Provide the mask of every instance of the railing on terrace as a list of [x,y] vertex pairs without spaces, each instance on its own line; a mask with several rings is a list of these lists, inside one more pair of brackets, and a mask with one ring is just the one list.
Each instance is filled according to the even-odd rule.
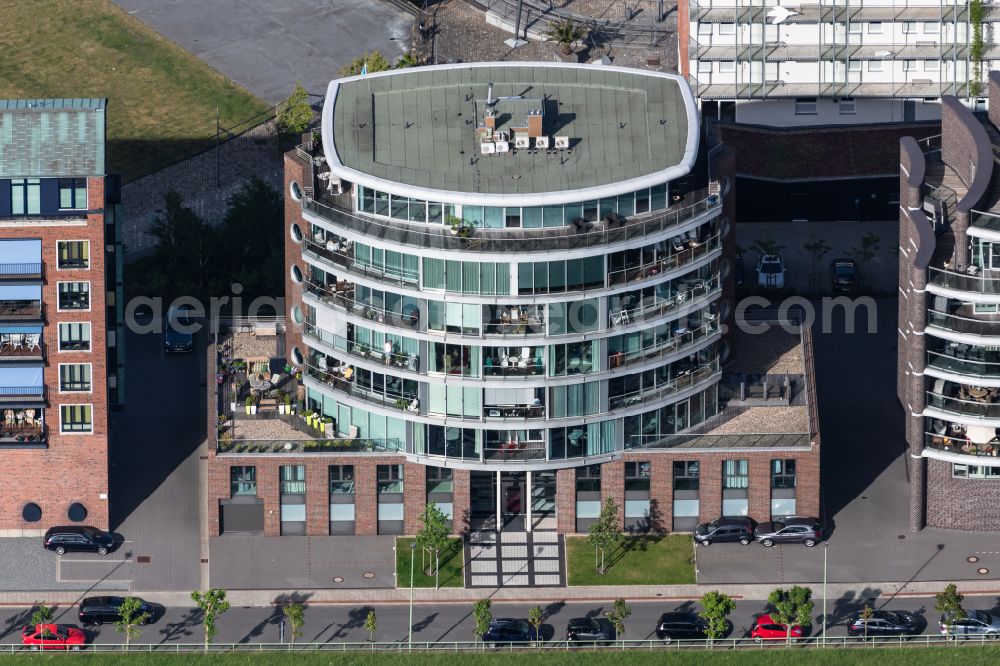
[[[354,654],[378,652],[384,654],[401,653],[414,651],[454,653],[458,652],[523,653],[578,651],[585,647],[586,651],[667,653],[696,650],[753,650],[759,653],[763,646],[752,638],[732,637],[712,640],[675,640],[665,643],[659,639],[615,640],[607,644],[588,644],[559,640],[517,643],[484,643],[480,641],[434,641],[364,642],[286,643],[245,642],[241,643],[188,643],[174,642],[117,644],[113,643],[92,643],[79,646],[81,652],[98,653],[172,653],[291,652],[302,653],[317,652]],[[952,647],[957,654],[974,645],[996,645],[991,636],[962,635],[961,647],[956,648],[954,638],[934,633],[914,636],[906,635],[891,637],[814,636],[797,639],[792,643],[798,650],[834,649],[838,650],[849,649],[870,650],[874,647],[918,649],[931,646]],[[11,643],[0,646],[0,652],[19,655],[24,649],[24,645]],[[784,639],[765,641],[778,648],[784,647]]]
[[996,439],[988,443],[976,443],[966,438],[929,432],[925,432],[925,446],[940,451],[965,455],[997,458],[1000,453],[1000,443]]
[[36,398],[40,398],[44,396],[44,386],[9,386],[7,387],[0,387],[0,400],[5,400],[29,397]]
[[928,324],[952,331],[981,336],[1000,336],[1000,321],[986,321],[933,310],[928,310]]
[[649,263],[610,272],[607,283],[609,287],[629,283],[639,282],[656,277],[668,271],[673,270],[693,262],[720,247],[720,234],[716,234],[705,241],[695,246],[688,247],[668,256]]
[[[307,321],[304,326],[304,334],[337,350],[364,360],[376,362],[385,362],[385,353],[383,348],[355,342],[319,328],[312,323]],[[419,355],[394,351],[390,356],[388,367],[423,374],[427,373],[420,368],[420,360]]]
[[644,350],[608,352],[608,366],[609,370],[641,364],[682,351],[703,339],[716,333],[719,329],[717,321],[713,320],[692,330],[683,332],[676,332],[672,337],[658,341],[651,347]]
[[696,298],[711,295],[720,290],[720,281],[717,277],[706,280],[697,280],[693,287],[678,292],[669,297],[663,298],[656,296],[642,299],[638,306],[631,308],[625,308],[609,312],[609,328],[612,329],[640,321],[656,318],[691,304]]
[[1000,419],[1000,405],[992,402],[982,402],[978,400],[950,396],[927,390],[927,405],[949,413],[980,418]]
[[420,322],[419,311],[407,314],[386,310],[380,307],[355,299],[355,292],[353,288],[341,291],[329,289],[312,281],[307,281],[307,292],[315,296],[327,304],[359,315],[376,322],[408,327],[417,328]]
[[609,396],[609,409],[613,410],[632,406],[658,400],[693,386],[715,374],[718,370],[718,359],[713,359],[710,363],[696,368],[691,368],[685,373],[653,389],[644,389],[617,396]]
[[[422,414],[422,409],[412,409],[412,404],[417,398],[416,394],[406,394],[390,390],[382,392],[360,385],[356,378],[356,373],[349,379],[345,379],[332,371],[323,369],[307,364],[305,368],[308,376],[334,389],[366,402],[393,407],[416,414]],[[405,401],[405,406],[401,403]]]
[[970,214],[970,226],[994,231],[1000,231],[1000,215],[985,211],[972,210]]
[[39,320],[43,318],[44,309],[41,300],[2,300],[0,303],[0,320]]
[[40,262],[30,263],[19,263],[0,263],[0,279],[14,278],[15,279],[40,278],[42,274],[42,265]]
[[929,367],[977,378],[981,377],[1000,378],[1000,362],[983,360],[972,358],[961,358],[951,354],[927,350],[927,362]]
[[938,286],[965,292],[994,295],[1000,295],[1000,273],[995,278],[992,271],[980,271],[976,274],[963,273],[929,266],[928,270],[930,283]]
[[524,418],[545,418],[545,405],[484,405],[483,410],[483,417],[487,419]]
[[940,152],[942,148],[942,134],[939,134],[918,139],[916,140],[922,152],[926,155],[930,153]]
[[810,447],[810,437],[809,433],[761,433],[757,434],[690,434],[656,435],[632,435],[627,442],[627,449],[641,448],[646,449],[675,448],[693,449],[716,448],[737,449]]
[[336,225],[367,237],[419,248],[495,253],[508,252],[544,252],[591,248],[632,241],[663,232],[710,211],[722,211],[718,195],[708,195],[688,207],[629,216],[616,226],[608,222],[597,223],[599,230],[575,232],[572,226],[532,229],[503,229],[475,228],[470,237],[453,236],[449,227],[425,225],[419,227],[400,221],[395,223],[361,215],[322,203],[312,198],[304,197],[302,203],[304,209],[319,216]]
[[296,453],[343,453],[383,451],[396,452],[404,448],[403,441],[396,439],[366,439],[332,438],[328,439],[274,440],[248,438],[244,439],[227,439],[223,437],[218,440],[217,453],[248,454]]
[[308,239],[304,239],[304,245],[307,253],[341,267],[352,273],[368,277],[374,277],[383,282],[412,286],[417,286],[419,279],[419,273],[401,268],[397,269],[375,266],[359,262],[354,258],[353,254],[339,251],[332,251],[320,244]]

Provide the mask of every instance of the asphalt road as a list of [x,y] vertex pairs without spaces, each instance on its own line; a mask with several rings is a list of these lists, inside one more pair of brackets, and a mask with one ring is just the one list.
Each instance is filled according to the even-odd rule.
[[[297,642],[363,642],[369,639],[363,623],[370,609],[376,612],[378,627],[374,637],[381,642],[407,641],[408,604],[381,605],[372,606],[315,605],[306,608],[303,635]],[[413,606],[414,642],[471,641],[473,634],[471,604],[433,603]],[[219,619],[216,643],[278,643],[281,608],[233,608]],[[198,612],[190,607],[164,610],[154,623],[144,628],[135,643],[197,643],[203,639]],[[542,605],[545,619],[542,635],[544,640],[562,640],[568,620],[577,617],[601,617],[611,606],[610,602],[591,601]],[[659,603],[632,603],[632,615],[626,622],[625,639],[638,640],[655,638],[655,625],[660,613],[675,610],[699,610],[695,603],[670,601]],[[906,597],[883,604],[878,608],[908,610],[930,620],[923,633],[936,634],[938,614],[933,610],[934,598]],[[729,637],[736,638],[746,636],[755,616],[765,611],[765,601],[738,601],[730,618],[734,628]],[[30,609],[5,607],[0,612],[0,644],[19,643],[19,629],[30,616]],[[828,637],[846,636],[845,620],[858,606],[836,608],[832,602],[829,608],[831,619],[827,632]],[[87,630],[89,643],[122,643],[121,635],[108,625]],[[493,605],[493,617],[526,618],[531,604],[497,604]],[[967,600],[966,609],[996,609],[998,599],[993,596]],[[56,610],[56,622],[77,624],[76,607],[65,607]],[[821,600],[816,599],[812,635],[820,634]],[[290,639],[286,626],[286,642]]]

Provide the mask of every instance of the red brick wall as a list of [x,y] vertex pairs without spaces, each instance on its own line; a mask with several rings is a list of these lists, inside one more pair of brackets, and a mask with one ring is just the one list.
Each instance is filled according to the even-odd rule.
[[471,509],[470,484],[471,474],[469,470],[453,469],[453,534],[465,534],[468,530],[468,520]]
[[557,487],[556,494],[557,518],[557,528],[560,533],[575,533],[576,529],[576,473],[574,468],[562,469],[557,471],[556,480]]
[[404,503],[406,507],[404,518],[404,533],[409,534],[416,534],[421,528],[422,522],[418,519],[427,504],[426,483],[426,466],[417,463],[408,462],[404,463]]
[[290,186],[293,181],[304,187],[312,180],[307,173],[310,166],[299,158],[294,150],[285,154],[284,161],[285,187],[284,194],[285,216],[284,234],[285,252],[285,300],[286,332],[286,358],[292,360],[291,350],[297,346],[305,357],[309,353],[302,341],[302,325],[295,323],[292,317],[292,309],[297,306],[305,315],[305,307],[302,302],[302,294],[306,283],[295,283],[291,277],[291,267],[296,264],[302,272],[304,280],[308,279],[309,270],[307,264],[302,259],[303,243],[294,241],[291,235],[291,224],[298,224],[304,237],[310,237],[310,225],[302,219],[301,202],[294,200],[290,195]]
[[614,500],[618,507],[618,522],[621,526],[624,522],[624,462],[622,460],[601,464],[601,493],[602,505],[610,498]]
[[[49,446],[45,449],[20,449],[12,447],[4,451],[4,472],[0,477],[0,535],[35,534],[55,525],[68,523],[67,510],[72,502],[81,502],[88,510],[87,524],[107,528],[109,523],[108,500],[100,497],[108,492],[108,426],[105,315],[106,302],[104,248],[104,215],[98,212],[79,219],[54,218],[43,224],[36,221],[0,220],[0,239],[41,239],[43,278],[42,293],[45,321],[42,338],[45,358],[43,376],[47,394],[45,416]],[[59,435],[59,407],[64,404],[92,404],[93,435]],[[91,309],[86,312],[57,312],[57,283],[61,281],[90,281]],[[59,394],[59,363],[92,363],[92,393]],[[58,352],[58,322],[91,322],[91,352]],[[57,270],[57,240],[90,240],[90,269]],[[104,206],[104,178],[88,178],[88,207],[102,212]],[[21,517],[23,505],[32,501],[42,508],[42,520],[37,523],[26,523]]]

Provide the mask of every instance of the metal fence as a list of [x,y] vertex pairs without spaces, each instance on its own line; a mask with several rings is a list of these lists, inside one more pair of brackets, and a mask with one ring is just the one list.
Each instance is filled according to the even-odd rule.
[[[302,652],[306,651],[354,653],[370,652],[389,653],[420,652],[476,652],[533,653],[578,650],[609,652],[620,651],[674,652],[696,650],[759,650],[789,648],[784,639],[759,641],[749,638],[727,638],[713,641],[701,640],[673,640],[667,643],[658,639],[634,640],[616,640],[605,644],[556,640],[518,643],[485,643],[477,641],[394,642],[264,643],[217,643],[206,645],[199,643],[174,643],[90,644],[71,648],[90,653],[118,653],[127,651],[136,653],[253,652]],[[956,646],[997,645],[997,635],[983,636],[963,636],[960,641],[941,635],[929,635],[868,638],[844,636],[823,638],[819,636],[793,640],[791,649],[898,648],[919,648],[935,646]],[[0,653],[13,653],[31,649],[20,645],[2,645]]]

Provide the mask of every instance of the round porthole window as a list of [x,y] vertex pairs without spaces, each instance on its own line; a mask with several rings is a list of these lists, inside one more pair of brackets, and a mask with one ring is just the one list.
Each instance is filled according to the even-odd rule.
[[304,359],[303,355],[301,351],[298,347],[293,347],[292,352],[292,359],[295,364],[300,366],[304,364]]
[[293,223],[290,228],[290,236],[293,241],[297,243],[301,243],[303,236],[301,229],[297,223]]
[[294,201],[301,201],[303,196],[302,190],[300,186],[296,181],[292,181],[289,188],[290,193]]
[[24,505],[22,512],[22,518],[27,522],[39,522],[42,516],[42,510],[38,504],[31,502]]
[[[295,324],[300,324],[304,321],[303,313],[300,307],[294,304],[291,309],[291,316]],[[296,360],[296,362],[301,364],[301,361]]]
[[81,503],[75,502],[70,505],[67,514],[70,521],[77,522],[83,522],[87,517],[88,513],[86,507]]
[[301,270],[298,266],[293,264],[290,272],[292,280],[296,283],[302,283],[303,279],[303,275]]

